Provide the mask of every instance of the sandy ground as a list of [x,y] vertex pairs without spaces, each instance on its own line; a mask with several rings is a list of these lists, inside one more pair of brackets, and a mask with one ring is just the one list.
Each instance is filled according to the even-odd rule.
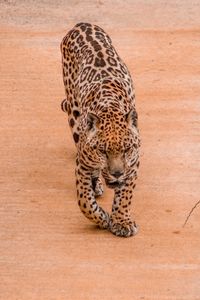
[[[191,208],[200,200],[200,157],[200,2],[195,0],[187,1],[120,1],[13,1],[0,1],[0,58],[1,64],[0,85],[0,128],[1,132],[0,165],[1,200],[0,221],[0,299],[5,300],[94,300],[140,300],[200,300],[200,205],[195,209],[184,228],[182,226]],[[136,236],[128,239],[118,238],[106,231],[97,230],[80,212],[76,200],[74,169],[75,150],[67,124],[65,115],[60,111],[60,103],[64,96],[60,58],[59,43],[66,32],[79,21],[89,21],[100,25],[111,35],[114,44],[129,67],[135,82],[140,129],[142,138],[141,165],[133,209],[136,221],[140,226],[140,233]],[[102,200],[102,206],[110,210],[113,192],[107,189]]]

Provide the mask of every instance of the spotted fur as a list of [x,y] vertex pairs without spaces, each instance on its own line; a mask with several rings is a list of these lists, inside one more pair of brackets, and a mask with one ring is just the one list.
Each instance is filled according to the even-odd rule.
[[[69,125],[77,148],[76,171],[76,180],[78,204],[84,215],[102,228],[106,228],[116,235],[126,237],[131,236],[136,234],[137,230],[136,224],[132,220],[130,215],[131,203],[135,186],[135,181],[137,177],[137,170],[139,166],[139,134],[137,126],[137,114],[135,108],[135,98],[132,80],[129,72],[126,66],[117,53],[112,44],[110,37],[98,26],[85,23],[80,23],[75,26],[64,38],[61,44],[63,75],[66,97],[61,104],[62,110],[68,114]],[[101,174],[105,181],[106,185],[114,190],[114,199],[112,207],[112,211],[110,215],[100,207],[95,198],[103,193],[103,185],[100,178]]]

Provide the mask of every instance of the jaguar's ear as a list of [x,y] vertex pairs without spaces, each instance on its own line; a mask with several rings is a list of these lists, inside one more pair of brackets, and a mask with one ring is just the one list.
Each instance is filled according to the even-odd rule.
[[127,113],[125,117],[126,117],[126,120],[129,125],[129,126],[133,127],[133,126],[137,128],[138,124],[138,117],[137,112],[133,109],[132,109],[128,112],[130,113]]
[[90,131],[95,130],[97,126],[99,123],[99,117],[96,115],[90,112],[89,112],[87,116],[87,129]]

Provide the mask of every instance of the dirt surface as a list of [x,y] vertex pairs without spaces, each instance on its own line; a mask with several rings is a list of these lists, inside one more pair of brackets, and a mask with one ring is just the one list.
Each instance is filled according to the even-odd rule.
[[[200,163],[200,59],[200,1],[119,1],[10,1],[0,1],[1,18],[0,59],[1,63],[0,114],[1,145],[0,152],[1,164],[0,181],[1,185],[0,236],[0,300],[81,300],[112,300],[142,300],[200,300],[200,206],[196,207],[184,228],[182,226],[190,210],[200,198],[200,179],[199,175]],[[116,48],[129,67],[134,79],[136,90],[140,129],[142,138],[141,165],[133,209],[133,213],[140,228],[138,235],[129,239],[118,238],[106,231],[97,230],[80,212],[76,200],[74,169],[75,163],[75,150],[67,124],[66,117],[60,110],[60,102],[64,98],[59,45],[62,38],[69,29],[80,21],[93,22],[103,27],[110,35]],[[106,189],[101,206],[110,210],[112,198],[112,191]]]

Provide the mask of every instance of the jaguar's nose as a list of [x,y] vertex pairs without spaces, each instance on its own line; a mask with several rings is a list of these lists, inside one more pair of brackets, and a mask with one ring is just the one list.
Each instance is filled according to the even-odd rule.
[[123,172],[121,171],[117,171],[113,172],[110,174],[116,178],[118,178],[122,176],[123,174]]

